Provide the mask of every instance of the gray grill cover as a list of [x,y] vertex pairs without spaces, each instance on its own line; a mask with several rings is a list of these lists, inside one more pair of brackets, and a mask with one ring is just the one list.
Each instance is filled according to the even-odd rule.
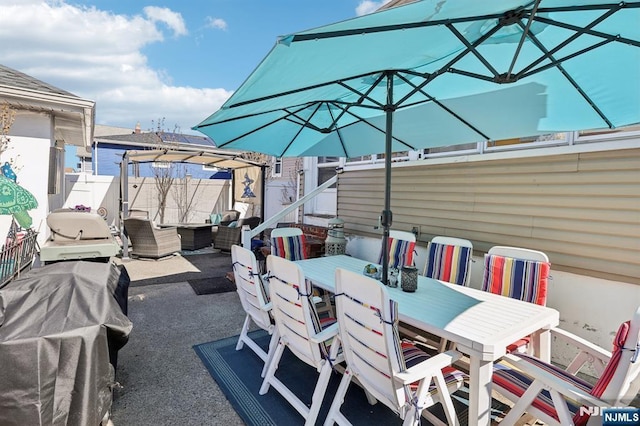
[[114,370],[109,361],[108,336],[125,343],[133,326],[114,298],[121,272],[114,264],[77,261],[58,263],[35,269],[0,290],[0,425],[98,425],[111,406],[112,396],[111,388],[114,382]]

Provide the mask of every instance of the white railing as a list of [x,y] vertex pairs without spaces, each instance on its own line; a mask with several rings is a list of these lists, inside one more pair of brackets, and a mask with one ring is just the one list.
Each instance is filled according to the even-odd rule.
[[337,175],[336,175],[307,194],[282,210],[281,211],[253,229],[250,229],[248,225],[243,226],[242,233],[242,246],[251,250],[251,241],[254,236],[258,235],[266,229],[274,227],[281,219],[291,212],[296,210],[300,206],[313,198],[337,182]]

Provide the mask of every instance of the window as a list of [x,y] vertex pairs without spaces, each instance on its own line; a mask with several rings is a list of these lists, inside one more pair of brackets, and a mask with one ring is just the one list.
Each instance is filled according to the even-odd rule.
[[[317,184],[320,185],[324,183],[336,175],[336,167],[339,166],[339,157],[318,157],[318,175]],[[328,188],[336,188],[335,184]]]
[[281,177],[282,175],[282,158],[273,157],[271,171],[272,177]]

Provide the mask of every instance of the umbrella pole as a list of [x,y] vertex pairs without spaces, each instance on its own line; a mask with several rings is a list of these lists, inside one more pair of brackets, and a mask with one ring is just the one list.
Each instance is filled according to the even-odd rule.
[[385,180],[384,209],[382,212],[381,220],[383,228],[382,255],[382,281],[386,286],[388,283],[389,257],[389,239],[390,229],[392,222],[392,215],[390,203],[391,181],[391,166],[392,144],[392,134],[393,112],[395,108],[393,104],[393,72],[387,72],[387,102],[385,106],[386,120],[385,149]]

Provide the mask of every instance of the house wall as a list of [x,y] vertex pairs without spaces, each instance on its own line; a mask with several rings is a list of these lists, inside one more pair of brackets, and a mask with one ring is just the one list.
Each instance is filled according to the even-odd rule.
[[[492,158],[481,162],[482,156],[458,158],[453,162],[393,168],[391,195],[394,229],[419,232],[418,240],[425,244],[436,234],[470,239],[478,252],[485,252],[493,245],[521,246],[543,251],[548,254],[556,270],[632,283],[640,285],[640,147],[609,151],[582,152],[540,156]],[[347,171],[339,177],[339,216],[345,220],[347,232],[371,236],[380,234],[374,230],[383,205],[384,189],[384,169]]]
[[[10,138],[9,149],[3,153],[0,159],[1,164],[7,161],[13,161],[13,169],[17,175],[17,183],[32,193],[38,201],[38,208],[28,211],[33,220],[33,228],[39,231],[38,241],[41,245],[45,240],[46,217],[51,208],[48,188],[49,149],[52,145],[52,124],[50,116],[46,114],[22,111],[18,111],[9,133]],[[0,216],[0,235],[7,235],[11,222],[11,216]]]

